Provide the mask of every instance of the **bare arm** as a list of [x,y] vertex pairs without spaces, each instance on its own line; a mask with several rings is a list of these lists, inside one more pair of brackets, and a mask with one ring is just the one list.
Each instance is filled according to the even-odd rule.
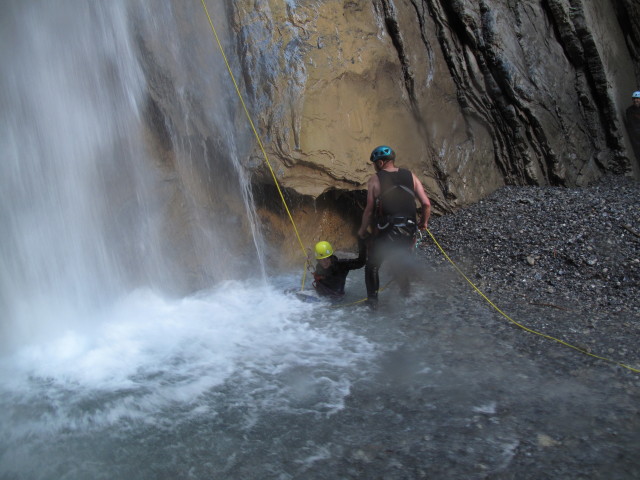
[[362,216],[361,226],[358,231],[358,236],[361,238],[365,238],[367,234],[367,230],[371,223],[375,204],[375,200],[378,195],[380,187],[379,181],[377,175],[373,175],[368,182],[367,203]]
[[431,204],[429,199],[425,192],[421,182],[420,182],[415,174],[412,174],[413,176],[414,191],[421,205],[422,209],[422,214],[419,223],[418,228],[422,229],[426,229],[428,221],[430,217],[431,211]]

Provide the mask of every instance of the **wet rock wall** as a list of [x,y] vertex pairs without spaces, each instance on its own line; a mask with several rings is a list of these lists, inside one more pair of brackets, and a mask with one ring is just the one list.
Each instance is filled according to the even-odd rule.
[[401,164],[417,170],[431,195],[444,211],[476,200],[503,184],[583,185],[606,173],[638,173],[638,166],[630,151],[622,116],[638,78],[638,5],[628,0],[594,2],[578,0],[499,1],[377,0],[369,2],[308,1],[266,2],[234,2],[233,16],[245,82],[273,157],[281,166],[282,183],[302,194],[316,197],[332,188],[352,190],[361,188],[370,172],[365,161],[371,149],[382,142],[397,148]]
[[[640,5],[634,0],[368,0],[227,0],[222,8],[217,3],[212,21],[225,32],[228,53],[252,117],[282,188],[286,191],[303,236],[310,243],[331,233],[338,244],[351,244],[352,228],[345,228],[345,210],[359,211],[371,168],[367,160],[374,146],[387,143],[398,151],[398,165],[412,169],[421,178],[438,214],[478,201],[505,184],[581,186],[609,173],[639,176],[640,167],[633,155],[623,120],[623,111],[630,103],[630,93],[640,86]],[[177,109],[163,89],[170,81],[150,86],[151,96],[168,123],[194,146],[211,144],[213,131],[220,131],[204,108],[211,94],[204,79],[191,79],[197,87],[180,90],[181,106]],[[184,40],[194,44],[192,61],[187,62],[188,75],[215,77],[211,72],[221,66],[200,3],[188,6],[174,2]],[[273,181],[255,141],[245,136],[240,154],[243,165],[250,170],[262,218],[269,233],[283,228],[270,221],[277,209],[268,198]],[[211,149],[203,148],[193,161],[205,170],[212,166]],[[229,116],[238,132],[244,121],[230,96]],[[195,107],[185,114],[185,99]],[[162,58],[166,55],[156,48],[155,54]]]

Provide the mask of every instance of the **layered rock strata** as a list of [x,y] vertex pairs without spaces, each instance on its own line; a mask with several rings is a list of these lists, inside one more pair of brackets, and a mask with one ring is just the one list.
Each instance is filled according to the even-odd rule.
[[638,76],[638,5],[629,1],[587,2],[580,0],[508,1],[406,1],[378,0],[370,2],[251,2],[234,4],[234,28],[238,31],[244,81],[272,155],[281,168],[282,184],[302,194],[316,197],[332,188],[359,190],[370,172],[365,162],[371,149],[382,142],[397,148],[401,163],[417,171],[431,194],[444,210],[474,201],[503,184],[583,185],[607,172],[638,174],[637,162],[632,159],[622,115]]
[[[311,241],[335,234],[339,244],[353,233],[352,219],[362,206],[363,192],[372,170],[367,160],[373,147],[385,143],[397,149],[399,166],[410,168],[419,176],[433,202],[437,214],[477,201],[505,184],[581,186],[609,173],[639,176],[638,160],[634,159],[622,116],[632,92],[640,87],[640,6],[635,0],[374,0],[366,1],[308,0],[228,0],[212,20],[226,31],[234,72],[279,183],[286,193],[305,238]],[[206,82],[199,81],[187,92],[194,108],[189,114],[189,127],[180,127],[186,116],[172,105],[158,84],[149,86],[160,113],[194,145],[214,144],[210,114],[202,110],[202,98],[207,97]],[[203,75],[222,67],[206,37],[212,34],[201,12],[175,2],[184,22],[179,28],[198,45],[188,74]],[[241,154],[241,162],[251,171],[263,218],[281,217],[269,197],[273,180],[253,139],[244,137],[253,150]],[[231,108],[234,125],[242,129],[240,108]],[[268,221],[268,232],[288,228]],[[210,165],[212,158],[204,158],[201,165]]]

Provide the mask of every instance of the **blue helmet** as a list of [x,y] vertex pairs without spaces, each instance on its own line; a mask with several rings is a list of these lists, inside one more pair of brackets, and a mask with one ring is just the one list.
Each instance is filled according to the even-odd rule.
[[395,153],[390,147],[386,146],[377,146],[372,152],[370,158],[370,162],[374,162],[378,160],[385,160],[383,161],[391,160],[391,161],[395,160]]
[[633,91],[632,98],[640,98],[640,91],[635,91],[634,93]]

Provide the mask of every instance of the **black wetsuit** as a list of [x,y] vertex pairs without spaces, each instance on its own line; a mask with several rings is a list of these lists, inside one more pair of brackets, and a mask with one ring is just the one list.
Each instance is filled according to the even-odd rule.
[[627,126],[630,137],[632,144],[636,156],[640,161],[640,107],[636,107],[635,105],[632,105],[626,109],[626,116]]
[[315,281],[313,285],[318,293],[323,296],[328,296],[338,298],[343,296],[345,292],[344,288],[349,271],[361,268],[365,265],[366,259],[366,249],[365,242],[359,238],[358,243],[359,248],[358,257],[354,259],[340,259],[334,255],[330,256],[331,265],[325,269],[318,262],[314,276]]
[[[365,278],[368,300],[376,300],[379,288],[379,269],[384,260],[391,254],[402,253],[407,253],[415,242],[417,230],[415,195],[412,172],[405,169],[399,169],[395,172],[382,170],[377,173],[380,184],[380,195],[376,200],[376,205],[374,211],[374,235],[369,255],[365,269]],[[397,278],[403,290],[408,289],[408,277],[405,275]]]

